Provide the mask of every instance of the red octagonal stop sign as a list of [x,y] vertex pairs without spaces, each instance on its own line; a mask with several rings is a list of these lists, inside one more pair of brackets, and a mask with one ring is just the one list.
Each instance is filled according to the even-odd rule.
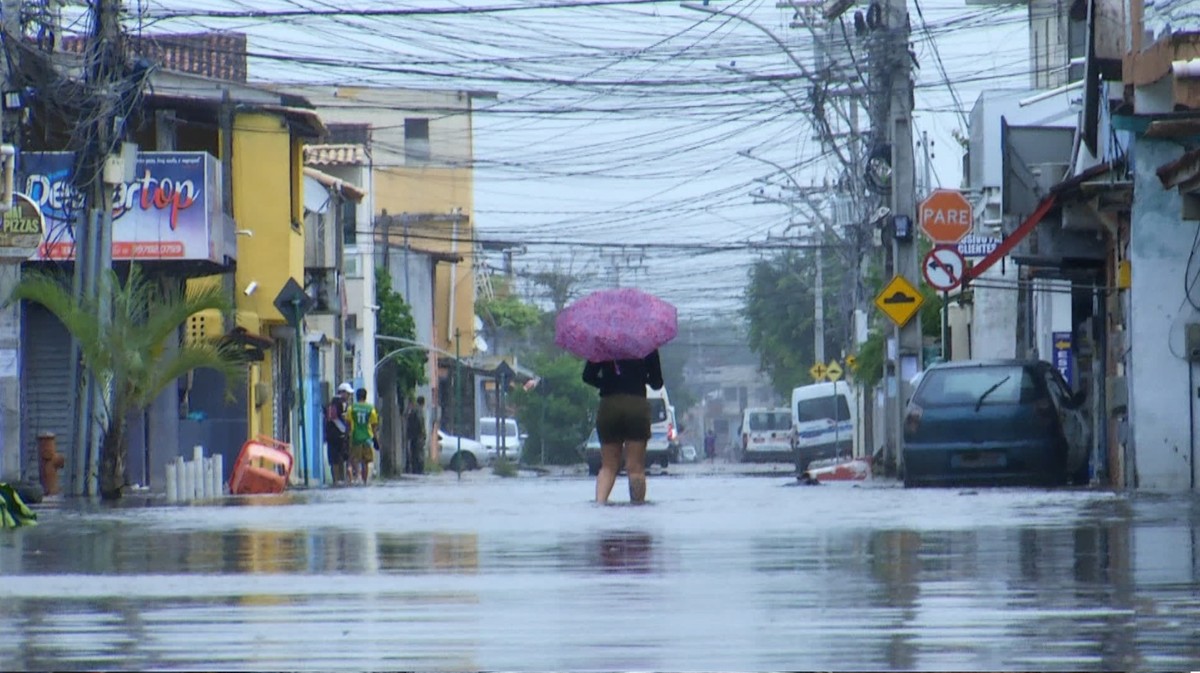
[[972,206],[958,191],[945,189],[935,189],[921,204],[919,210],[919,226],[928,238],[937,244],[954,244],[964,238],[971,230],[973,221]]

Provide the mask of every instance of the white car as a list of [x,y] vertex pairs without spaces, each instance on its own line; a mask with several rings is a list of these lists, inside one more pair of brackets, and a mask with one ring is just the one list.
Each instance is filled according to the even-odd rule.
[[[479,441],[486,447],[488,454],[488,464],[493,463],[499,456],[500,433],[496,431],[500,426],[499,420],[495,417],[480,417],[479,422]],[[525,437],[519,430],[516,419],[509,417],[504,419],[504,451],[509,460],[519,463]]]
[[485,446],[477,440],[469,438],[450,435],[439,429],[438,436],[440,451],[440,458],[439,462],[443,468],[457,471],[461,470],[465,471],[478,469],[489,463],[488,451]]

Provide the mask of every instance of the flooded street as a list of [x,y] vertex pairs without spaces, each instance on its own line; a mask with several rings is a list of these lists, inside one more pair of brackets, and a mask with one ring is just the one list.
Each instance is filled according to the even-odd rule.
[[[41,525],[0,535],[0,659],[7,669],[180,669],[635,670],[910,669],[933,670],[1181,670],[1200,660],[1195,541],[1200,512],[1194,496],[1126,496],[1094,491],[984,490],[905,490],[890,484],[796,486],[788,475],[736,475],[699,464],[651,477],[647,506],[594,506],[587,475],[501,479],[488,473],[446,474],[353,489],[343,488],[186,506],[129,502],[116,509],[62,504],[40,508]],[[628,501],[622,476],[613,499]]]

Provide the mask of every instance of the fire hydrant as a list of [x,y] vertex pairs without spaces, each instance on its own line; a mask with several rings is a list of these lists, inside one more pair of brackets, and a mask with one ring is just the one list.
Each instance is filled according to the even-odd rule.
[[49,496],[59,493],[59,471],[65,467],[65,457],[56,450],[56,434],[49,432],[38,433],[37,442],[39,455],[40,479],[45,495]]

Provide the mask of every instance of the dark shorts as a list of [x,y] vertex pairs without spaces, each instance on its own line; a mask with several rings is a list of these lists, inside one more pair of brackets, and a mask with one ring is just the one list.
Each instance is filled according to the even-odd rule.
[[597,414],[596,427],[600,442],[604,444],[619,443],[626,441],[648,441],[651,435],[651,422],[649,401],[643,396],[621,394],[601,397]]
[[327,441],[327,453],[328,459],[331,464],[335,464],[345,462],[349,459],[349,443],[345,436],[338,437],[332,436],[328,436]]

